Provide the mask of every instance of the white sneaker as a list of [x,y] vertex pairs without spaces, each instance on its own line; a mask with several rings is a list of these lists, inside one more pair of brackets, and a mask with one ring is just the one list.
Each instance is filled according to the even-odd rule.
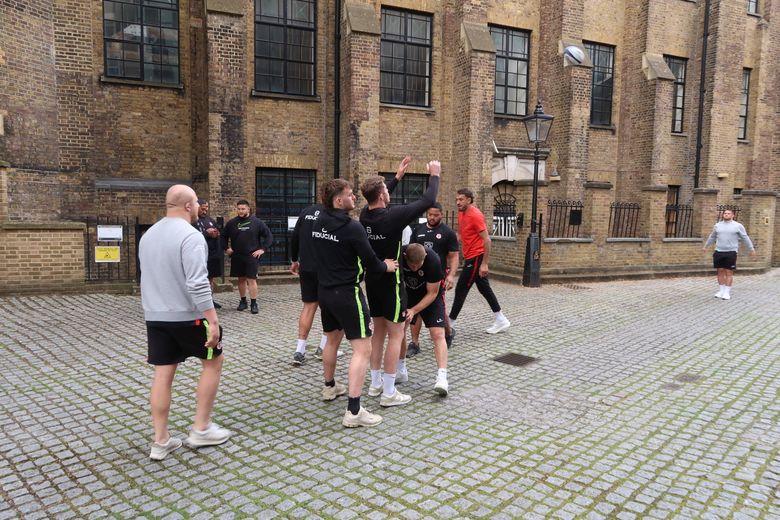
[[367,427],[374,426],[382,422],[382,417],[377,414],[370,413],[369,411],[362,407],[361,407],[358,414],[354,415],[348,410],[346,410],[342,421],[343,426],[350,428],[365,426]]
[[150,459],[155,460],[162,460],[170,453],[182,446],[182,442],[180,439],[170,436],[167,442],[163,445],[153,442],[150,454]]
[[400,368],[397,372],[395,382],[396,384],[408,382],[408,369],[400,370]]
[[730,300],[730,294],[728,293],[723,293],[721,297],[721,299],[726,300]]
[[368,395],[368,396],[372,397],[376,397],[381,395],[382,394],[384,389],[382,381],[378,386],[369,386]]
[[334,400],[338,397],[347,393],[347,387],[343,384],[336,381],[334,387],[324,386],[321,392],[323,402],[324,401],[330,401]]
[[723,293],[724,292],[720,291],[714,295],[717,298],[722,299],[723,297]]
[[505,330],[509,328],[511,324],[508,319],[504,318],[503,320],[497,319],[490,327],[486,329],[486,332],[490,334],[496,334]]
[[383,393],[380,399],[380,406],[385,407],[399,406],[407,404],[412,400],[411,396],[406,394],[402,394],[400,391],[396,390],[391,396],[387,396]]
[[230,438],[231,434],[229,430],[220,427],[214,423],[210,423],[206,430],[202,431],[198,431],[193,428],[185,442],[190,447],[198,447],[218,445],[224,443]]
[[448,382],[446,377],[437,376],[436,382],[434,388],[434,392],[443,397],[448,395]]

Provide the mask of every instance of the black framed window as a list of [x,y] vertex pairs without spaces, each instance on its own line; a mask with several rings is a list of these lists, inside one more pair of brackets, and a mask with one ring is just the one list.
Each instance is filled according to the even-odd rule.
[[316,30],[315,20],[316,0],[255,0],[255,91],[310,96],[315,96],[315,64],[316,60],[315,45]]
[[591,115],[590,124],[607,126],[611,125],[613,86],[614,65],[615,47],[596,43],[584,42],[585,47],[589,54],[593,65],[592,72]]
[[180,84],[179,65],[179,31],[178,0],[103,0],[104,68],[106,77],[127,79],[164,84]]
[[[395,190],[390,195],[390,204],[407,204],[421,199],[428,185],[429,175],[421,174],[406,174],[399,183]],[[393,173],[381,173],[387,182],[391,180],[397,174]]]
[[758,0],[747,0],[747,9],[748,13],[754,14],[758,14],[759,13],[758,8]]
[[284,169],[273,168],[256,168],[256,215],[268,225],[274,237],[272,248],[261,257],[261,264],[272,265],[289,265],[289,240],[295,220],[303,209],[314,203],[316,198],[316,172],[312,170]]
[[683,127],[684,106],[687,59],[670,56],[664,56],[667,64],[675,78],[674,82],[672,108],[672,133],[683,133]]
[[494,110],[496,114],[515,115],[526,115],[527,111],[528,88],[530,32],[494,26],[490,26],[490,30],[496,49]]
[[382,7],[381,13],[380,80],[380,101],[384,103],[430,107],[431,80],[432,32],[432,15]]
[[751,69],[744,68],[742,76],[742,82],[739,117],[739,124],[738,139],[743,140],[747,139],[749,103],[749,95],[750,83]]

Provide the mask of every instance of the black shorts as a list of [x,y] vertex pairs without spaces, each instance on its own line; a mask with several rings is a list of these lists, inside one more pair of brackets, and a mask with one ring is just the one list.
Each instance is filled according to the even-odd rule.
[[360,287],[356,285],[346,285],[327,288],[320,286],[318,290],[319,294],[319,302],[323,332],[327,333],[337,330],[343,330],[348,340],[366,338],[372,335],[370,319],[366,300]]
[[207,270],[209,279],[214,278],[222,277],[224,272],[224,260],[221,256],[217,258],[212,258],[207,260]]
[[299,274],[299,279],[301,294],[301,300],[306,303],[318,302],[318,277],[316,272],[300,271]]
[[[436,327],[445,327],[446,322],[445,295],[445,291],[440,287],[437,297],[429,305],[413,318],[412,323],[416,322],[418,316],[422,318],[423,322],[428,329]],[[424,291],[421,295],[409,294],[409,306],[410,308],[419,303],[425,295]]]
[[382,275],[381,278],[366,278],[366,290],[371,317],[381,317],[393,322],[398,323],[404,321],[407,307],[407,296],[405,286],[401,279],[400,269],[394,273]]
[[233,254],[231,257],[230,277],[249,277],[253,278],[257,276],[259,267],[259,260],[252,256],[251,255],[247,256]]
[[723,268],[732,270],[736,270],[737,252],[731,251],[727,251],[723,252],[719,251],[715,251],[713,254],[713,267],[717,269],[718,268]]
[[204,346],[208,338],[208,323],[206,319],[200,320],[180,322],[155,322],[147,321],[148,351],[148,363],[155,365],[168,365],[181,363],[189,357],[195,357],[208,360],[212,359],[222,354],[221,342],[222,338],[222,329],[220,325],[220,342],[216,348],[208,348]]

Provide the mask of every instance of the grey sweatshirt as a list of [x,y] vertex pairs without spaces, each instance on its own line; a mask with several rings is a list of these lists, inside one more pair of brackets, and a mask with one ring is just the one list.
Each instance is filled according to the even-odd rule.
[[165,217],[152,226],[141,238],[139,246],[139,256],[141,268],[141,282],[142,304],[146,321],[178,322],[203,319],[203,311],[213,308],[211,288],[208,280],[206,263],[207,253],[207,245],[203,235],[182,218]]
[[720,221],[713,226],[713,230],[705,243],[706,248],[714,242],[716,251],[727,252],[738,252],[739,240],[742,240],[748,249],[752,251],[754,247],[743,225],[733,220],[729,221]]

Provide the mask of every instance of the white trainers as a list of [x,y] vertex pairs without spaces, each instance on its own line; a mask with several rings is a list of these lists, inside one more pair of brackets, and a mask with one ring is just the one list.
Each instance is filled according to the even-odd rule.
[[723,293],[724,292],[720,291],[714,295],[717,298],[722,299],[723,297]]
[[380,406],[385,407],[399,406],[407,404],[412,400],[411,395],[403,394],[397,390],[391,395],[387,396],[383,393],[380,399]]
[[368,395],[368,396],[372,397],[376,397],[381,395],[382,394],[384,389],[382,381],[378,386],[369,386]]
[[230,438],[231,434],[229,430],[220,427],[214,423],[210,423],[206,430],[202,431],[198,431],[192,428],[188,437],[185,442],[188,446],[193,448],[217,445],[224,443]]
[[434,392],[443,397],[448,395],[448,382],[446,377],[437,376],[436,382],[434,388]]
[[357,415],[352,414],[349,410],[346,410],[342,421],[343,426],[350,428],[360,427],[363,426],[368,427],[377,425],[382,422],[382,418],[380,415],[371,413],[363,407],[361,407]]
[[408,382],[408,369],[404,369],[403,371],[399,369],[397,372],[395,382],[396,384]]
[[495,334],[503,331],[509,328],[511,324],[508,319],[505,318],[502,320],[497,319],[491,326],[486,329],[486,332],[490,334]]
[[338,397],[345,394],[347,391],[347,387],[343,384],[335,381],[335,386],[331,387],[327,386],[324,386],[321,393],[323,401],[330,401],[334,400]]
[[152,445],[150,455],[150,459],[155,460],[163,460],[168,454],[181,447],[183,443],[180,439],[170,436],[167,442],[161,445],[155,442]]
[[723,293],[721,297],[721,299],[726,300],[730,300],[730,298],[731,298],[729,293]]

